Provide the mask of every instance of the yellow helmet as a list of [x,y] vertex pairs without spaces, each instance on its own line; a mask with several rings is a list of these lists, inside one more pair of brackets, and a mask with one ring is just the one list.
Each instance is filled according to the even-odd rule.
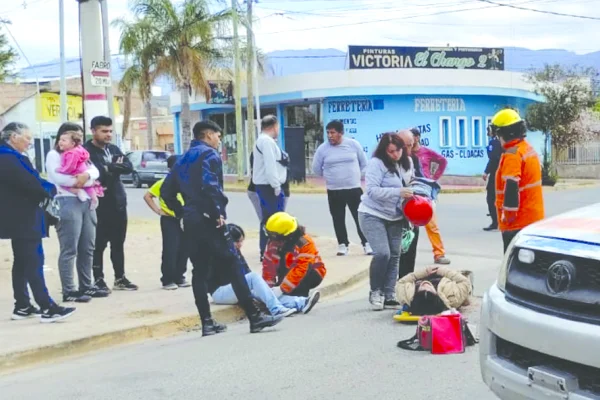
[[288,236],[294,232],[298,229],[298,224],[295,218],[289,214],[284,212],[277,212],[270,217],[265,224],[266,233],[284,236]]
[[521,117],[519,115],[515,110],[506,108],[500,111],[493,116],[491,123],[492,125],[499,128],[505,127],[513,125],[522,121]]
[[525,122],[515,110],[507,108],[495,114],[491,122],[491,127],[492,133],[506,141],[510,141],[514,139],[520,139],[526,137],[527,128]]

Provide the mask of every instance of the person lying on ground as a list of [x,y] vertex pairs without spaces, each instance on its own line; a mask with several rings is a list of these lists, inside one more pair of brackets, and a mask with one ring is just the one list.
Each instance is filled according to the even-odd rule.
[[299,225],[294,217],[284,212],[278,212],[269,218],[265,225],[265,230],[269,238],[263,261],[263,278],[276,292],[280,291],[283,295],[309,297],[309,291],[320,285],[326,274],[326,268],[320,256],[314,241],[305,231],[305,227]]
[[472,293],[472,283],[469,277],[465,276],[462,272],[449,269],[445,267],[428,267],[426,270],[412,273],[407,275],[397,282],[396,289],[396,294],[399,301],[407,307],[409,312],[414,315],[435,315],[449,309],[457,309],[464,305],[468,304],[469,298]]
[[[253,296],[265,304],[269,312],[273,315],[282,315],[286,317],[299,312],[306,314],[311,311],[315,304],[319,301],[320,295],[319,291],[313,291],[310,296],[291,296],[280,293],[278,297],[260,275],[251,271],[241,251],[245,238],[244,230],[240,226],[233,224],[228,224],[227,227],[236,250],[238,254],[239,263],[239,267],[243,272]],[[217,266],[213,266],[208,284],[211,296],[215,304],[221,304],[230,305],[237,304],[238,300],[226,274],[220,274]]]

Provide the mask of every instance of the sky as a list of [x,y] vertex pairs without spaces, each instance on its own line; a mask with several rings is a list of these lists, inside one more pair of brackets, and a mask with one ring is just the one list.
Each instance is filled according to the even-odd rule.
[[[254,7],[256,43],[265,52],[277,50],[333,48],[346,51],[348,45],[393,45],[404,46],[503,47],[514,46],[535,49],[566,49],[581,54],[600,51],[600,41],[596,40],[600,31],[600,0],[489,0],[498,3],[540,10],[544,13],[493,5],[482,0],[287,0],[258,0]],[[8,28],[28,60],[34,64],[59,58],[59,25],[58,0],[0,0],[0,17],[12,21]],[[78,6],[76,0],[65,0],[66,56],[79,57]],[[108,0],[109,18],[130,17],[127,0]],[[119,32],[111,28],[110,36],[112,53],[118,53]],[[596,17],[596,20],[552,15],[551,12]],[[28,65],[24,57],[20,57],[19,66]],[[16,44],[9,35],[10,44]]]

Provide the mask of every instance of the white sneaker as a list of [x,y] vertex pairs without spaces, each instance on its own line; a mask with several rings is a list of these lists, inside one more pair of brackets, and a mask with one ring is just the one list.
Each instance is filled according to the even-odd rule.
[[345,256],[349,254],[348,246],[344,244],[340,244],[338,245],[337,256]]
[[365,255],[373,255],[374,253],[373,249],[372,248],[369,243],[365,243],[365,245],[363,247]]
[[369,297],[369,301],[374,311],[380,311],[384,309],[384,297],[381,292],[377,291],[371,291]]

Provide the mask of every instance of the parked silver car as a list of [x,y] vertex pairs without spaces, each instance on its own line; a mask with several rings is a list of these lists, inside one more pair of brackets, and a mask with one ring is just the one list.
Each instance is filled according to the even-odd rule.
[[133,171],[132,174],[121,176],[121,180],[125,183],[132,183],[134,187],[139,188],[146,184],[150,186],[159,180],[167,176],[168,172],[167,159],[172,155],[168,152],[164,151],[151,151],[146,150],[142,151],[135,151],[127,153],[126,155],[132,163],[133,167]]
[[534,224],[524,229],[512,242],[504,258],[497,281],[484,296],[481,313],[480,342],[480,364],[483,380],[500,399],[562,399],[577,400],[600,399],[600,203],[566,213]]

